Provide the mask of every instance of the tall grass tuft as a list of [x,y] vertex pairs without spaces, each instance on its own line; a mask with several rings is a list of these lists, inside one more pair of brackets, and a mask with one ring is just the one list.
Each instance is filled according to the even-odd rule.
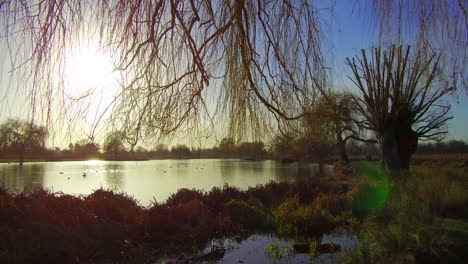
[[[468,256],[466,252],[468,245],[468,219],[467,215],[468,203],[468,175],[461,170],[417,168],[412,170],[403,177],[399,175],[393,179],[389,198],[385,205],[370,213],[365,219],[359,235],[361,243],[342,261],[346,263],[466,263]],[[372,184],[372,180],[367,179],[367,185]]]

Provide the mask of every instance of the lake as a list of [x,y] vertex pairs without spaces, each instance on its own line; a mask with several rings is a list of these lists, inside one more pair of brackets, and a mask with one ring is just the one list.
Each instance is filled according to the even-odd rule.
[[[301,177],[308,177],[318,172],[318,165],[310,163],[283,163],[271,160],[255,161],[250,161],[235,159],[180,159],[175,160],[121,161],[102,161],[96,160],[82,161],[36,162],[24,163],[22,167],[15,163],[0,163],[0,186],[12,192],[21,192],[42,187],[57,192],[75,195],[87,195],[100,187],[126,193],[132,196],[143,206],[150,206],[152,201],[163,202],[180,188],[193,188],[208,191],[215,187],[221,187],[226,183],[244,190],[248,187],[266,183],[270,181],[293,181]],[[331,170],[331,166],[325,166],[326,172]]]

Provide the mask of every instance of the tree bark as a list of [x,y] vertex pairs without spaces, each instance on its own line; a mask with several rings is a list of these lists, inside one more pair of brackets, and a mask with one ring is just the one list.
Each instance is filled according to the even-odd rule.
[[392,112],[386,122],[383,132],[380,137],[380,145],[382,157],[382,161],[385,166],[391,170],[398,169],[408,170],[409,168],[411,156],[416,152],[418,141],[418,135],[412,130],[411,113],[406,107],[396,106],[392,108]]
[[349,159],[347,153],[345,143],[346,142],[342,139],[341,134],[338,134],[337,137],[337,143],[336,145],[337,151],[341,161],[345,162],[346,164],[349,163]]
[[320,159],[318,163],[319,169],[319,173],[320,175],[324,175],[324,162],[321,160]]
[[19,165],[20,166],[22,166],[24,161],[25,148],[24,144],[23,144],[20,150]]

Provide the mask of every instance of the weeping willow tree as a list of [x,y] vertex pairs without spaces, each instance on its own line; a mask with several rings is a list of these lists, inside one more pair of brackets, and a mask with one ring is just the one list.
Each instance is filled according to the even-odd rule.
[[320,141],[326,141],[326,137],[330,141],[335,153],[338,155],[340,160],[348,164],[349,160],[346,150],[346,144],[348,140],[354,140],[361,139],[359,128],[354,123],[354,117],[356,114],[353,105],[354,103],[352,95],[347,93],[329,93],[319,97],[318,99],[305,115],[301,126],[305,129],[305,133],[315,138],[319,138]]
[[353,74],[350,78],[360,91],[360,96],[356,97],[357,107],[362,119],[353,122],[358,125],[374,132],[380,147],[382,163],[391,169],[408,169],[411,157],[417,149],[418,140],[440,140],[447,133],[446,122],[452,117],[448,114],[451,106],[442,101],[443,97],[455,89],[441,77],[440,55],[434,53],[426,60],[420,51],[412,51],[409,46],[405,49],[401,46],[392,45],[385,49],[376,48],[369,52],[362,50],[362,55],[352,59],[347,58],[347,63],[352,70]]
[[[76,44],[84,36],[97,35],[100,47],[111,54],[117,71],[121,77],[119,92],[107,109],[111,114],[107,121],[126,133],[130,145],[134,146],[141,138],[168,135],[177,130],[191,130],[215,122],[213,112],[209,103],[210,95],[216,95],[216,109],[222,111],[227,118],[229,130],[233,136],[241,137],[248,131],[259,131],[268,125],[269,120],[293,120],[301,117],[306,107],[310,105],[317,91],[317,86],[326,79],[324,68],[322,28],[319,19],[319,12],[312,1],[304,0],[293,1],[241,0],[143,0],[137,1],[117,0],[103,1],[55,0],[45,1],[9,0],[0,2],[1,31],[12,56],[11,60],[23,83],[29,84],[28,97],[32,103],[32,112],[36,113],[43,109],[49,110],[44,114],[48,120],[60,106],[65,113],[67,108],[63,102],[64,69],[67,63],[66,50]],[[97,116],[95,125],[103,121],[104,116]]]

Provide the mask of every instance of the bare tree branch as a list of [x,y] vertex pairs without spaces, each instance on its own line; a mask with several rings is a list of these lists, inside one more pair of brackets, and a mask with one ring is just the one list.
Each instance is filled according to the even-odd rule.
[[[24,83],[31,83],[30,95],[33,110],[44,104],[67,105],[62,101],[64,90],[64,68],[67,64],[66,50],[88,35],[98,35],[100,47],[112,53],[116,71],[122,76],[119,96],[106,111],[113,110],[109,119],[95,118],[96,122],[106,122],[107,126],[126,131],[126,135],[135,142],[144,137],[164,136],[180,130],[195,131],[214,118],[213,107],[208,105],[206,98],[210,93],[218,96],[216,109],[225,111],[231,134],[242,136],[248,130],[260,132],[262,127],[267,127],[270,119],[293,120],[303,115],[303,106],[311,103],[317,92],[316,81],[326,79],[323,52],[323,38],[321,25],[318,19],[319,13],[311,1],[223,0],[209,1],[205,0],[111,1],[56,0],[35,2],[24,0],[2,1],[0,8],[0,27],[11,44],[10,48],[16,56],[14,61]],[[43,98],[44,92],[48,92],[49,98]],[[220,76],[221,82],[215,81]]]

